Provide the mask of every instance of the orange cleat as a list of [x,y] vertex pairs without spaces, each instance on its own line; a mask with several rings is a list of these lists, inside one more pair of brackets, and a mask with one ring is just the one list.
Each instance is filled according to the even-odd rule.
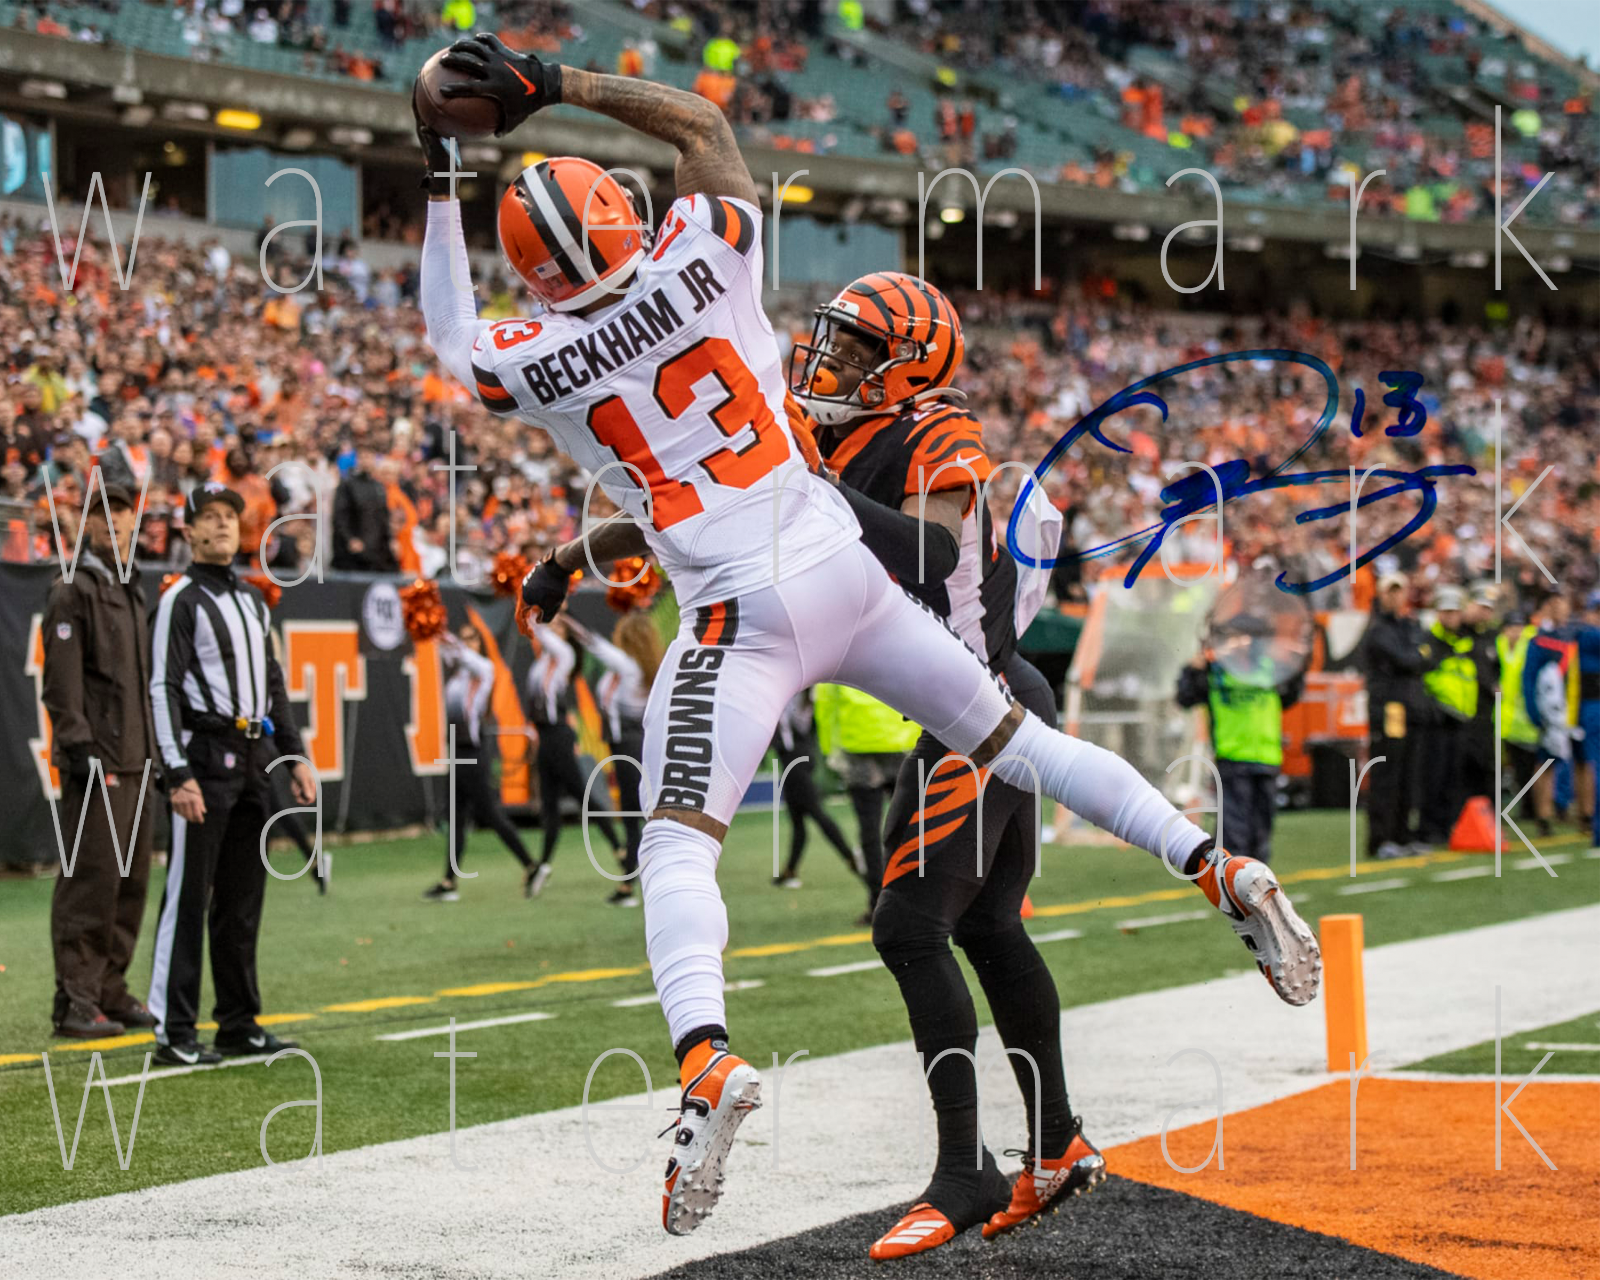
[[1033,1219],[1054,1201],[1087,1193],[1106,1179],[1106,1163],[1104,1157],[1081,1133],[1081,1120],[1075,1120],[1071,1136],[1062,1155],[1053,1159],[1036,1160],[1031,1152],[1007,1152],[1024,1156],[1024,1167],[1013,1186],[1011,1202],[1007,1209],[993,1215],[983,1227],[983,1235],[987,1240]]
[[926,1202],[920,1202],[912,1207],[893,1228],[871,1246],[868,1254],[873,1260],[882,1261],[904,1257],[936,1248],[953,1238],[958,1232],[946,1216]]
[[707,1043],[692,1050],[684,1065],[692,1073],[684,1082],[679,1119],[673,1122],[675,1153],[667,1165],[662,1206],[662,1224],[671,1235],[687,1235],[696,1229],[720,1199],[724,1164],[739,1125],[750,1112],[760,1106],[760,1077],[749,1063]]

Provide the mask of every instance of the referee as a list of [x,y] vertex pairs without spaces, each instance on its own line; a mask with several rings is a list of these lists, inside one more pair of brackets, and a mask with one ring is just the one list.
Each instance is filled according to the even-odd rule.
[[[272,809],[267,764],[276,757],[304,752],[289,706],[282,672],[270,649],[268,609],[258,595],[238,583],[231,566],[239,546],[242,497],[214,481],[194,489],[184,504],[184,529],[194,557],[189,570],[161,596],[154,626],[151,689],[155,726],[172,810],[170,858],[157,927],[149,1003],[156,1022],[157,1059],[187,1065],[296,1047],[260,1027],[256,951],[267,871],[260,854],[262,833]],[[200,1045],[196,1035],[203,946],[209,931],[217,1029],[214,1049]],[[316,788],[309,768],[298,762],[291,766],[292,789],[298,804],[313,803]]]

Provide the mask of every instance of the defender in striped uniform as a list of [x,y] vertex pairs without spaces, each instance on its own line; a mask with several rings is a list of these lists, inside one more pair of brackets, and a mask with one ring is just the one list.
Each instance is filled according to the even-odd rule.
[[[573,570],[652,550],[677,589],[683,624],[666,654],[645,712],[645,828],[640,855],[647,953],[679,1062],[682,1099],[662,1201],[662,1224],[675,1235],[693,1231],[716,1204],[735,1130],[760,1099],[760,1074],[728,1050],[722,956],[729,929],[715,874],[723,837],[790,697],[818,680],[846,683],[871,693],[1014,785],[1038,775],[1045,793],[1195,875],[1210,841],[1123,760],[1056,732],[1012,700],[990,671],[928,608],[899,589],[863,545],[853,503],[810,470],[816,447],[787,429],[788,397],[776,338],[761,308],[762,250],[757,192],[722,112],[702,98],[657,84],[550,65],[484,35],[452,45],[442,64],[466,76],[443,93],[487,98],[498,106],[502,133],[556,101],[598,112],[675,147],[677,197],[650,245],[617,182],[586,161],[562,156],[530,167],[501,203],[501,242],[509,262],[543,308],[528,318],[490,323],[477,320],[449,157],[438,137],[418,118],[431,200],[420,282],[430,341],[444,365],[489,404],[548,431],[634,521],[611,521],[558,548],[524,579],[522,605],[548,619],[562,607]],[[1285,999],[1301,1003],[1314,992],[1315,942],[1307,932],[1284,943],[1258,929],[1274,982]],[[901,341],[923,361],[941,353],[913,335]]]
[[[885,824],[888,859],[873,919],[873,942],[900,986],[917,1048],[926,1064],[940,1138],[934,1179],[902,1219],[870,1248],[879,1260],[930,1250],[969,1228],[1011,1212],[1012,1195],[990,1152],[979,1149],[975,1068],[977,1012],[949,944],[953,936],[974,966],[1016,1073],[1030,1125],[1028,1167],[1038,1162],[1060,1172],[1041,1201],[1027,1167],[1016,1183],[1021,1220],[1060,1194],[1074,1194],[1105,1178],[1105,1166],[1069,1109],[1059,1031],[1059,998],[1051,973],[1021,923],[1020,908],[1041,838],[1032,794],[994,778],[985,784],[938,739],[925,731],[903,764]],[[879,272],[857,279],[818,311],[812,343],[797,345],[791,356],[791,386],[825,422],[815,432],[822,458],[851,496],[867,543],[910,593],[943,618],[1030,711],[1054,725],[1054,696],[1041,674],[1018,653],[1017,566],[998,536],[979,486],[994,473],[981,428],[954,384],[964,353],[959,317],[942,292],[923,280],[897,272]],[[907,336],[927,345],[927,359],[896,353]]]
[[[273,808],[267,765],[278,756],[304,754],[280,667],[271,650],[269,610],[259,595],[239,582],[230,566],[238,549],[242,497],[218,483],[195,488],[184,504],[184,528],[195,562],[161,597],[154,623],[150,688],[156,733],[172,812],[169,864],[158,920],[148,1007],[156,1019],[157,1058],[176,1064],[215,1062],[225,1055],[268,1053],[294,1045],[267,1032],[256,1022],[262,1006],[257,978],[256,953],[267,871],[261,856],[261,834]],[[197,1040],[202,953],[209,932],[217,1028],[214,1051]],[[305,763],[289,765],[296,803],[313,803],[316,783]]]

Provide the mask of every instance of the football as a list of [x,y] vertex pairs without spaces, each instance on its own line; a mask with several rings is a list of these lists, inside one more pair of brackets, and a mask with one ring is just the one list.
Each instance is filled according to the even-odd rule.
[[460,139],[490,137],[500,125],[500,111],[496,103],[487,98],[463,97],[454,99],[445,97],[441,91],[446,85],[461,81],[471,81],[474,77],[442,65],[442,59],[447,50],[441,50],[428,59],[419,73],[417,79],[419,113],[426,124],[441,136]]

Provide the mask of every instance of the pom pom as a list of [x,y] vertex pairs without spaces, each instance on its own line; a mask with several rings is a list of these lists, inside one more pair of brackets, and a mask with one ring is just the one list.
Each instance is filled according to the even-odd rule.
[[264,573],[244,575],[243,581],[257,589],[262,595],[269,610],[276,609],[282,595],[282,587]]
[[498,554],[495,558],[491,575],[492,586],[496,595],[511,597],[520,595],[520,587],[531,567],[529,560],[518,552],[504,551]]
[[614,610],[622,613],[650,607],[662,585],[662,579],[658,571],[642,557],[635,556],[618,560],[614,563],[607,592],[607,603]]
[[398,591],[401,601],[404,626],[415,642],[431,641],[441,634],[447,627],[447,615],[438,584],[434,581],[420,578]]

